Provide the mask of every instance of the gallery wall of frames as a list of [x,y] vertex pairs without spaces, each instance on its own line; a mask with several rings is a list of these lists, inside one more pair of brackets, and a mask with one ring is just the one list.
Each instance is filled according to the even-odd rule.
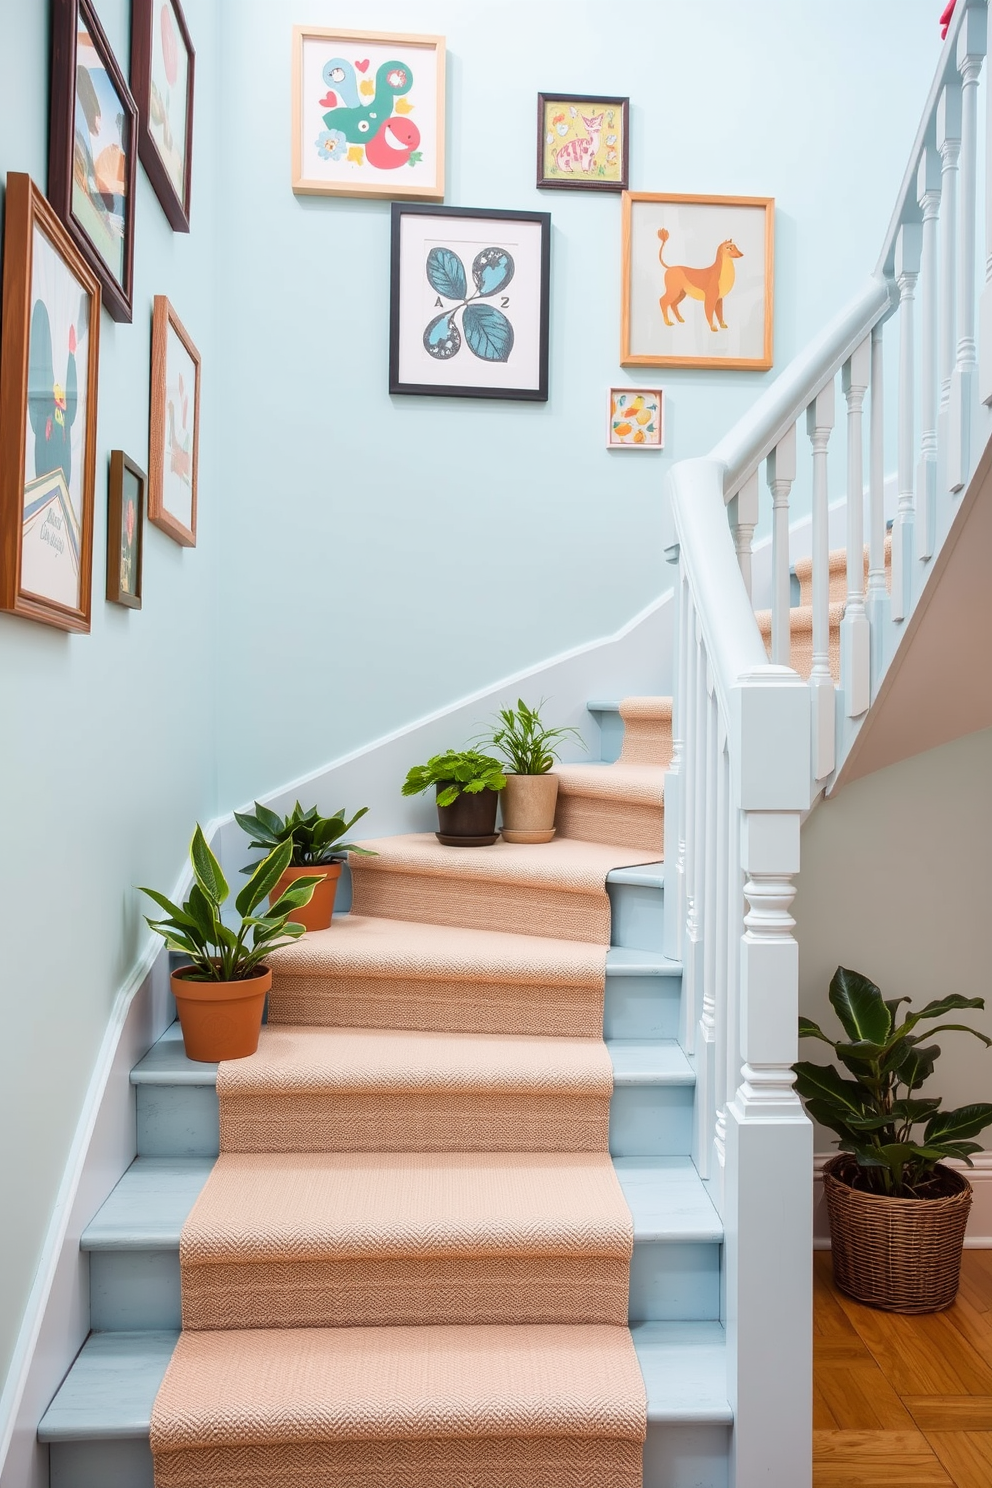
[[[136,172],[143,169],[174,233],[191,232],[195,47],[179,0],[132,0],[130,59],[115,57],[91,0],[51,0],[50,128],[46,190],[22,172],[8,174],[3,274],[5,310],[0,351],[0,441],[13,456],[0,469],[0,609],[67,630],[87,631],[91,622],[94,503],[107,499],[106,599],[140,609],[145,518],[183,547],[196,547],[201,360],[192,330],[165,296],[134,304]],[[390,394],[548,401],[551,212],[445,206],[445,37],[297,26],[292,35],[291,117],[282,122],[290,144],[292,192],[303,195],[390,199],[389,343],[382,356]],[[543,91],[536,96],[536,188],[620,197],[619,366],[626,368],[768,369],[772,364],[774,202],[768,198],[630,192],[630,98]],[[152,316],[148,450],[112,451],[106,471],[95,469],[101,310],[119,325]],[[606,448],[647,452],[664,448],[664,389],[609,383],[611,368],[602,368]]]

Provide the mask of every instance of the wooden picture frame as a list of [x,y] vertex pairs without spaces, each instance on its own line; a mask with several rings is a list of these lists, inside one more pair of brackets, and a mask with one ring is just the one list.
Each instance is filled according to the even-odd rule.
[[390,393],[548,401],[550,213],[396,204],[392,208],[389,367]]
[[298,194],[359,196],[380,199],[442,201],[445,189],[445,37],[295,26],[293,33],[292,88],[292,190]]
[[195,54],[180,0],[131,0],[131,83],[139,114],[138,148],[140,159],[173,231],[189,232],[192,170]]
[[90,629],[93,529],[101,292],[99,279],[48,201],[26,173],[10,173],[7,178],[4,239],[2,343],[0,355],[0,609],[68,631],[85,632]]
[[65,226],[102,285],[102,302],[115,321],[129,324],[132,318],[135,192],[138,118],[136,105],[90,0],[52,0],[51,111],[49,142],[48,197]]
[[608,449],[660,450],[664,448],[664,389],[618,385],[609,388],[607,398],[606,445]]
[[196,546],[197,491],[200,391],[200,354],[166,296],[154,297],[151,360],[151,412],[150,416],[147,503],[147,518],[182,546]]
[[627,189],[629,181],[629,97],[540,92],[537,98],[537,188],[621,192]]
[[622,199],[621,365],[712,369],[767,370],[773,365],[774,233],[774,198],[663,194],[627,191]]
[[146,473],[121,450],[113,450],[110,455],[108,489],[106,596],[107,601],[139,610],[142,604],[143,537]]

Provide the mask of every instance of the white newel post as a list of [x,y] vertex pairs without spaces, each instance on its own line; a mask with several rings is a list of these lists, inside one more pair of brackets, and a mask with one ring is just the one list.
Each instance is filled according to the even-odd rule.
[[730,502],[729,518],[735,541],[735,548],[744,583],[749,597],[752,593],[752,542],[759,515],[759,485],[758,472],[754,471]]
[[978,81],[986,46],[987,16],[985,6],[963,0],[968,6],[958,34],[957,66],[961,81],[961,130],[957,280],[957,351],[951,386],[948,431],[948,487],[953,494],[963,489],[970,473],[972,406],[977,376],[977,351],[975,339],[977,175],[977,99]]
[[795,675],[769,666],[742,677],[737,693],[740,767],[741,859],[749,908],[740,945],[740,1009],[741,1083],[727,1111],[726,1197],[728,1386],[735,1419],[731,1482],[735,1488],[808,1488],[811,1481],[812,1315],[812,1130],[794,1089],[792,1065],[798,1056],[798,951],[790,909],[799,862],[800,820],[809,803],[810,695]]
[[871,696],[876,696],[884,665],[884,640],[890,604],[885,571],[884,452],[883,322],[879,322],[871,332],[869,491],[869,566],[866,604],[871,636]]
[[683,638],[686,624],[685,613],[687,602],[686,586],[679,563],[678,544],[666,553],[666,560],[675,565],[675,633],[673,639],[673,669],[675,681],[672,703],[672,754],[664,785],[664,849],[667,912],[664,917],[664,954],[675,961],[681,959],[682,930],[684,910],[682,887],[684,880],[684,852],[682,794],[684,780],[682,768],[683,746],[681,719],[684,705],[685,670]]
[[922,226],[918,223],[904,223],[900,226],[896,243],[895,270],[899,294],[900,356],[899,364],[897,464],[898,504],[892,531],[892,616],[896,621],[905,618],[910,604],[913,554],[914,502],[914,387],[915,365],[914,317],[915,286],[919,272],[922,246]]
[[766,463],[766,478],[773,500],[772,557],[773,580],[772,607],[771,659],[776,664],[790,666],[791,642],[790,618],[791,594],[789,532],[789,496],[797,474],[796,453],[796,427],[793,423],[770,453]]
[[830,669],[829,640],[829,524],[827,450],[834,423],[834,380],[831,379],[807,409],[807,431],[811,441],[813,454],[812,543],[812,667],[809,683],[813,701],[813,769],[815,780],[824,779],[835,767],[835,688]]
[[938,221],[940,202],[940,162],[936,150],[929,145],[924,147],[917,173],[917,199],[923,215],[921,272],[922,284],[921,329],[921,441],[916,483],[918,520],[916,526],[917,552],[920,560],[928,560],[934,551],[937,479],[938,317]]
[[840,627],[841,662],[841,681],[846,697],[846,710],[849,717],[858,717],[867,710],[870,702],[870,633],[864,598],[865,586],[864,548],[863,404],[870,378],[870,339],[865,339],[844,366],[842,380],[848,414],[847,547],[847,593],[845,610]]

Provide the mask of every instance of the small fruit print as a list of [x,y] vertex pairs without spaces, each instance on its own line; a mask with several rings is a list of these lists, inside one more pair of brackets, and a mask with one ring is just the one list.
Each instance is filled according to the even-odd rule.
[[631,447],[661,449],[663,442],[662,390],[658,389],[613,388],[609,389],[607,444],[609,448]]

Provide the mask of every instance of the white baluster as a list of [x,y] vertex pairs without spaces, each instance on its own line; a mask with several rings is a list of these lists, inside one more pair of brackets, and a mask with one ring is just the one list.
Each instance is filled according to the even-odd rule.
[[789,538],[789,500],[791,488],[796,478],[796,428],[793,424],[768,456],[766,468],[767,482],[773,499],[772,562],[773,567],[771,657],[772,663],[790,666],[791,636],[790,624],[791,590]]
[[928,145],[924,147],[917,174],[917,197],[923,215],[921,272],[922,282],[920,371],[921,403],[921,441],[916,483],[917,507],[916,536],[918,557],[922,560],[931,558],[934,546],[937,478],[938,316],[938,217],[940,202],[940,162],[936,151]]
[[742,486],[730,503],[730,518],[738,561],[749,598],[752,593],[752,541],[759,514],[759,485],[758,474],[756,470]]
[[961,89],[957,78],[944,86],[937,105],[935,121],[937,147],[941,160],[940,253],[940,289],[938,319],[938,339],[940,387],[937,425],[939,488],[947,490],[946,474],[951,377],[954,367],[956,327],[955,315],[956,305],[955,278],[957,263],[957,194],[961,123]]
[[883,324],[879,322],[873,329],[871,338],[870,451],[869,470],[869,566],[866,604],[871,636],[871,688],[873,698],[881,681],[884,664],[884,646],[890,603],[885,574],[884,447],[883,331]]
[[914,449],[914,382],[915,368],[914,325],[915,288],[919,271],[922,242],[922,228],[920,223],[903,223],[899,230],[896,243],[895,269],[900,298],[899,306],[900,348],[897,455],[898,505],[892,531],[892,597],[891,612],[894,619],[901,621],[909,611],[912,576],[914,509],[913,471]]
[[982,403],[987,405],[992,404],[992,84],[987,70],[985,87],[986,97],[986,136],[985,159],[986,178],[985,191],[985,234],[986,244],[985,283],[980,300],[979,313],[979,392]]
[[705,697],[705,825],[703,855],[703,888],[705,945],[703,957],[702,995],[696,1054],[695,1132],[693,1155],[699,1175],[705,1180],[711,1176],[711,1124],[714,1101],[716,1006],[715,988],[719,923],[716,911],[718,867],[717,774],[717,748],[718,718],[712,671],[707,662]]
[[967,10],[958,33],[957,66],[962,85],[959,224],[957,271],[957,347],[955,368],[952,377],[948,434],[948,486],[952,493],[962,490],[970,474],[972,405],[977,379],[977,352],[975,338],[977,165],[977,87],[986,45],[986,10],[973,4]]
[[866,711],[870,702],[870,631],[865,605],[864,532],[863,419],[862,410],[870,375],[870,339],[866,338],[843,367],[842,383],[847,403],[848,480],[847,485],[847,595],[844,615],[840,625],[841,679],[846,698],[848,717],[857,717]]
[[835,688],[830,669],[829,598],[829,525],[827,452],[829,440],[834,424],[834,382],[832,378],[807,410],[807,430],[813,449],[812,570],[812,595],[813,617],[811,689],[813,710],[813,772],[815,780],[822,780],[833,770],[835,759]]
[[680,1027],[680,1041],[687,1053],[694,1053],[697,1015],[695,1005],[696,984],[701,931],[697,886],[699,811],[698,781],[703,759],[699,728],[698,692],[703,661],[700,646],[698,616],[690,594],[686,639],[685,784],[683,790],[685,857],[685,927],[683,939],[683,992]]
[[718,1191],[713,1197],[722,1213],[722,1193],[725,1164],[726,1131],[727,1071],[726,1048],[728,1009],[728,941],[738,942],[739,926],[735,921],[732,933],[728,922],[729,900],[729,875],[735,865],[729,861],[730,830],[729,811],[730,788],[726,730],[718,718],[717,739],[717,773],[716,796],[717,836],[716,848],[717,874],[715,913],[715,943],[716,959],[714,992],[715,1050],[712,1102],[713,1158],[711,1176]]
[[685,707],[685,638],[687,626],[687,585],[681,570],[677,568],[674,662],[675,680],[673,691],[672,732],[672,758],[665,776],[664,793],[664,852],[666,867],[666,909],[664,917],[664,953],[671,959],[680,961],[684,918],[684,814],[683,795],[685,784],[683,757],[682,719]]

